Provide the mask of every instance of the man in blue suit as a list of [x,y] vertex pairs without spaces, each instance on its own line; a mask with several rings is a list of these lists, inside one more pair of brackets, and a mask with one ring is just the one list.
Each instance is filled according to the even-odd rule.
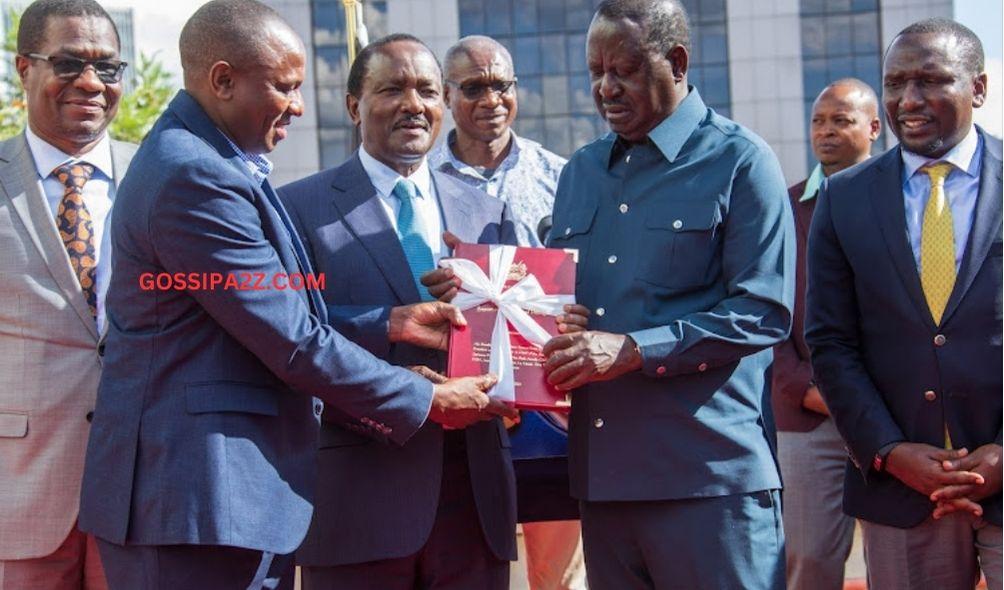
[[688,86],[689,32],[683,5],[673,0],[607,0],[601,3],[587,33],[587,53],[595,104],[613,132],[577,151],[563,170],[556,195],[550,245],[579,249],[577,300],[592,310],[590,331],[555,337],[545,349],[550,382],[573,391],[569,438],[571,493],[579,499],[588,579],[590,589],[697,588],[781,589],[784,585],[784,549],[769,394],[771,347],[787,337],[794,296],[794,227],[780,166],[763,139],[705,106],[696,87]]
[[[327,274],[343,269],[352,281],[330,281],[323,292],[331,324],[360,345],[396,365],[425,365],[443,370],[443,355],[434,348],[390,343],[387,334],[395,332],[401,307],[430,297],[419,281],[449,249],[453,241],[515,244],[515,230],[504,203],[429,167],[426,158],[440,129],[444,107],[440,66],[432,52],[414,36],[398,34],[378,39],[360,52],[349,73],[347,108],[362,137],[362,147],[345,163],[282,188],[279,193],[299,230],[315,268]],[[392,447],[347,429],[339,414],[325,412],[321,430],[317,508],[305,542],[297,552],[305,589],[378,588],[385,590],[468,588],[507,590],[510,560],[515,560],[515,491],[508,436],[499,418],[460,430],[447,430],[428,422],[404,446]]]
[[[103,372],[86,459],[80,515],[80,528],[96,535],[111,589],[181,588],[246,589],[292,588],[292,552],[302,541],[311,518],[318,426],[323,400],[345,426],[400,446],[407,443],[430,419],[457,428],[507,410],[484,395],[493,382],[489,376],[433,384],[413,372],[388,365],[328,326],[327,309],[316,290],[296,290],[297,276],[315,277],[294,227],[266,178],[271,166],[264,156],[282,139],[292,118],[300,115],[304,59],[302,42],[276,12],[254,0],[216,0],[201,7],[185,26],[180,39],[186,90],[179,93],[141,146],[117,196],[111,231],[115,254],[108,304],[109,327]],[[441,342],[448,319],[463,322],[458,310],[437,302],[412,306],[394,339]],[[352,280],[350,265],[327,281]]]
[[982,568],[991,588],[1001,589],[1001,414],[1002,410],[1001,283],[1001,142],[973,125],[973,108],[982,106],[988,90],[981,43],[972,31],[952,21],[937,18],[908,26],[892,41],[883,63],[883,101],[888,125],[901,143],[883,155],[833,176],[823,184],[810,232],[806,332],[816,380],[851,456],[845,475],[844,510],[862,522],[870,587],[894,590],[973,588]]

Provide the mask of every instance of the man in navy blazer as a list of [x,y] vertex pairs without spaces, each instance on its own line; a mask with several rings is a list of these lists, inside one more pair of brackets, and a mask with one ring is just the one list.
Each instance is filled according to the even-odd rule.
[[810,232],[806,333],[816,380],[851,456],[845,476],[844,510],[862,521],[870,587],[895,590],[922,588],[954,589],[973,588],[982,568],[991,588],[1001,588],[1001,423],[1002,401],[1001,299],[1001,142],[972,124],[972,108],[982,106],[988,89],[980,41],[969,29],[949,20],[933,19],[908,26],[893,41],[883,61],[883,102],[888,123],[901,144],[874,159],[828,178],[822,188]]
[[[302,112],[300,93],[304,63],[303,43],[275,11],[254,0],[215,0],[198,9],[180,34],[186,90],[179,93],[138,151],[116,199],[111,231],[115,254],[108,304],[109,328],[104,366],[86,459],[79,527],[96,535],[111,589],[182,588],[292,588],[292,552],[302,541],[311,518],[318,425],[323,401],[353,429],[403,446],[431,419],[462,427],[496,408],[483,392],[493,383],[489,376],[433,384],[413,372],[389,365],[339,334],[327,322],[327,309],[318,291],[293,289],[297,276],[315,276],[289,218],[267,180],[270,164],[264,157],[285,135],[285,126]],[[448,304],[426,303],[412,316],[454,317]],[[344,271],[326,281],[352,280]]]
[[[340,270],[352,280],[329,281],[323,291],[331,324],[358,344],[394,365],[423,365],[444,370],[444,356],[435,348],[392,343],[388,336],[397,329],[399,309],[430,296],[414,278],[433,269],[434,259],[449,253],[442,234],[446,230],[464,242],[515,243],[515,232],[504,203],[429,167],[425,157],[436,139],[443,115],[442,75],[434,54],[417,38],[399,33],[368,44],[353,63],[349,77],[347,104],[350,117],[360,127],[362,146],[346,163],[281,188],[279,194],[300,232],[315,269],[328,275]],[[324,411],[318,465],[317,507],[305,542],[297,552],[305,590],[349,588],[411,589],[416,588],[471,588],[505,590],[508,586],[509,560],[515,560],[515,491],[508,437],[500,419],[477,423],[462,430],[445,430],[438,424],[426,423],[404,446],[391,446],[347,428],[340,413]],[[427,253],[420,268],[406,245],[405,206],[395,187],[407,181],[415,184],[414,217],[422,222],[419,231]]]

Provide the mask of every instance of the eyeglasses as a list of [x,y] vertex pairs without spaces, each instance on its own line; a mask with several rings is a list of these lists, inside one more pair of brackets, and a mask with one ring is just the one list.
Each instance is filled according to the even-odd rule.
[[478,82],[462,84],[454,81],[447,80],[447,83],[459,88],[465,98],[469,100],[475,100],[483,96],[488,90],[498,96],[504,96],[510,93],[517,82],[516,78],[510,80],[505,80],[486,83]]
[[35,53],[25,53],[24,57],[48,62],[51,66],[55,75],[59,78],[68,81],[73,80],[80,76],[88,66],[92,66],[100,81],[106,84],[114,84],[121,81],[127,62],[116,60],[85,60],[69,56],[52,56]]

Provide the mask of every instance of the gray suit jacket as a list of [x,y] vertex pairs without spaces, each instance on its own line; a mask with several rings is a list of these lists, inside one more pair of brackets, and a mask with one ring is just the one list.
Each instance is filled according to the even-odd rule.
[[[326,407],[320,437],[317,502],[312,525],[296,557],[301,565],[331,566],[407,556],[419,550],[429,537],[437,513],[443,458],[443,429],[428,421],[408,443],[396,448],[356,433],[337,412]],[[356,155],[338,168],[327,170],[281,188],[279,194],[296,225],[316,270],[328,278],[323,293],[332,326],[376,355],[400,366],[423,364],[442,371],[445,367],[441,353],[404,344],[391,344],[387,338],[387,321],[391,307],[421,301],[397,236],[360,161]],[[499,559],[515,560],[515,491],[508,436],[499,418],[465,429],[472,484],[481,524],[488,545]],[[515,243],[515,234],[504,203],[437,171],[432,171],[445,228],[466,242]]]
[[[49,554],[59,547],[77,519],[83,458],[100,372],[97,344],[99,336],[78,281],[74,274],[38,178],[35,163],[23,133],[0,143],[0,375],[3,381],[0,397],[0,560],[35,558]],[[133,144],[112,141],[114,182],[120,182],[137,147]]]

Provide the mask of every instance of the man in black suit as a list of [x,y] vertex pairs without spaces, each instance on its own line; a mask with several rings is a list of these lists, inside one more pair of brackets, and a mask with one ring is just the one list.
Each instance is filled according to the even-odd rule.
[[988,91],[981,43],[970,30],[952,21],[936,18],[908,26],[892,42],[883,64],[883,102],[888,124],[901,144],[879,157],[827,179],[822,188],[810,233],[806,339],[811,349],[815,377],[853,461],[845,476],[844,509],[862,521],[870,587],[886,589],[936,588],[945,590],[973,588],[982,568],[991,588],[1001,588],[1001,439],[1002,383],[1001,318],[1001,142],[974,125],[971,110],[982,105]]

